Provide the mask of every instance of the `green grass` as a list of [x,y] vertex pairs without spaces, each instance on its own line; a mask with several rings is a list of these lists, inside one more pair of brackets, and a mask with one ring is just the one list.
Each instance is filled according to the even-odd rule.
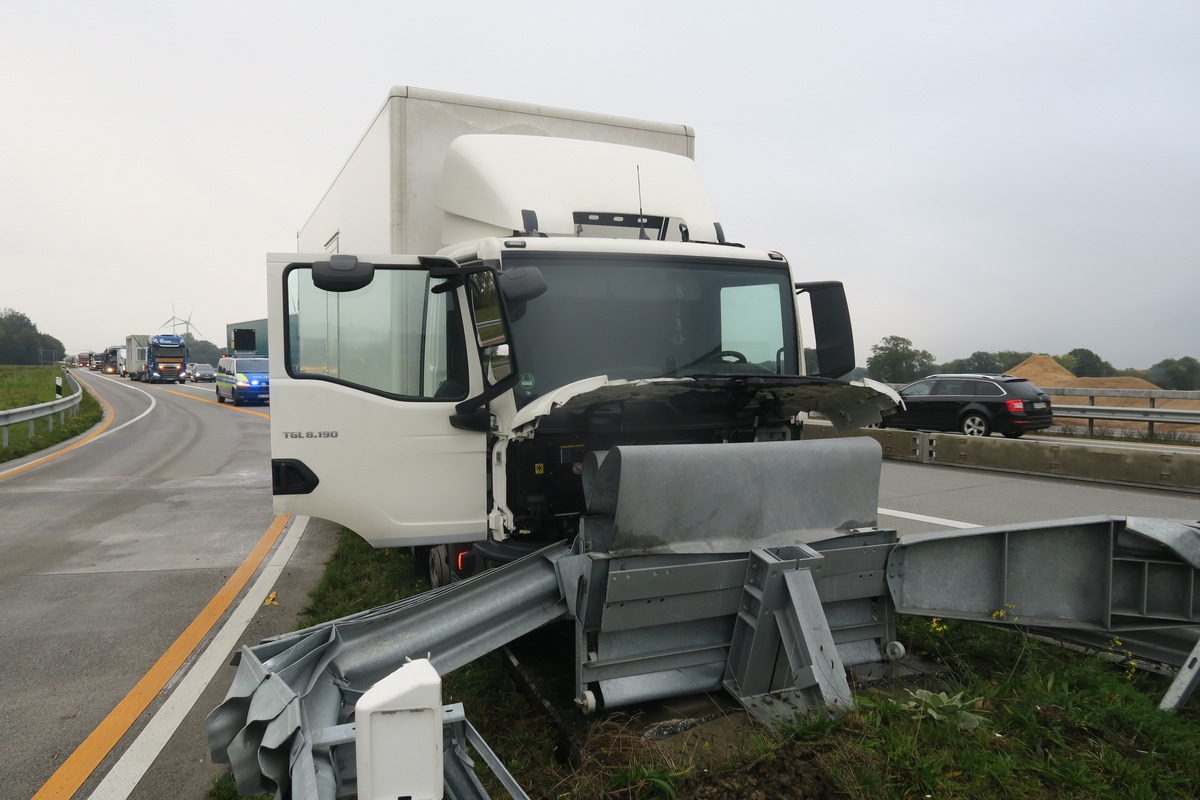
[[[68,412],[65,425],[60,423],[60,415],[53,415],[53,428],[50,418],[41,418],[33,422],[33,435],[29,436],[29,423],[20,423],[8,426],[8,447],[0,447],[0,463],[30,454],[67,440],[87,431],[103,418],[102,408],[91,392],[85,389],[77,413],[72,415]],[[64,376],[64,395],[69,393],[69,384],[60,366],[0,366],[0,408],[11,409],[53,401],[56,397],[55,376]]]
[[[857,690],[855,710],[836,718],[815,715],[778,730],[759,729],[733,750],[717,754],[700,746],[642,739],[634,718],[617,712],[595,721],[571,758],[538,705],[526,698],[496,653],[444,677],[444,702],[463,702],[469,718],[532,797],[559,800],[590,798],[671,799],[734,797],[779,796],[770,786],[807,784],[809,796],[857,799],[945,797],[966,798],[1190,798],[1200,797],[1200,717],[1194,700],[1178,714],[1157,709],[1168,679],[1048,644],[1015,629],[903,616],[899,636],[908,649],[944,664],[933,685],[895,681]],[[385,603],[426,587],[405,551],[373,550],[352,533],[344,532],[301,626]],[[212,797],[227,800],[237,797],[231,777],[215,783]],[[487,786],[494,796],[506,796],[499,787]],[[1113,640],[1114,655],[1123,655],[1119,642]]]
[[0,409],[13,409],[53,401],[56,397],[55,377],[64,377],[64,392],[66,392],[65,370],[61,366],[51,365],[46,366],[4,365],[0,367]]

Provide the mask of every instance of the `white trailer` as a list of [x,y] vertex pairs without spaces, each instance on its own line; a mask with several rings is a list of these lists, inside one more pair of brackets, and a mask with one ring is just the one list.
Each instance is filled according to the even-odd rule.
[[[584,505],[582,475],[585,454],[619,445],[773,441],[797,438],[802,416],[817,410],[841,428],[875,423],[897,400],[887,387],[852,385],[835,379],[853,369],[853,345],[844,293],[835,281],[794,286],[787,260],[780,253],[730,245],[693,161],[694,133],[687,127],[396,87],[298,236],[301,253],[268,255],[269,331],[271,350],[274,506],[277,513],[315,515],[345,524],[376,546],[429,546],[434,581],[510,559],[577,532]],[[811,296],[818,370],[804,368],[796,292]]]
[[125,367],[121,375],[136,381],[142,380],[147,368],[149,335],[130,335],[126,336],[125,355]]

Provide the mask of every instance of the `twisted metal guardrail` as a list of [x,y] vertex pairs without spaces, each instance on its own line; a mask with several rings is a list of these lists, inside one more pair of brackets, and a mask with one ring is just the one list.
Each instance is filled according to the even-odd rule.
[[[82,389],[80,385],[69,372],[63,372],[74,391],[70,395],[45,403],[13,409],[0,410],[0,448],[7,448],[9,444],[9,427],[24,423],[29,425],[29,437],[33,439],[37,419],[48,418],[49,429],[53,430],[56,415],[60,425],[65,425],[67,416],[76,414],[82,398]],[[58,386],[61,393],[61,377]]]

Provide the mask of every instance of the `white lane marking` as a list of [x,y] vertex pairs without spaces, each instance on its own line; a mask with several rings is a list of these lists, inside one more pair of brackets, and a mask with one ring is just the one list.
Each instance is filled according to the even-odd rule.
[[290,559],[307,525],[309,516],[295,516],[283,541],[240,603],[153,717],[89,797],[89,800],[126,800],[149,769],[219,670],[227,665],[229,656]]
[[144,395],[149,399],[150,403],[149,407],[140,414],[127,422],[108,430],[96,437],[92,441],[97,441],[104,438],[109,435],[125,428],[142,419],[153,411],[157,404],[156,398],[150,393],[142,389],[130,385],[126,385],[115,379],[109,378],[104,379]]
[[948,527],[961,529],[965,529],[983,527],[981,525],[936,517],[882,508],[878,508],[878,513],[885,516],[889,516]]

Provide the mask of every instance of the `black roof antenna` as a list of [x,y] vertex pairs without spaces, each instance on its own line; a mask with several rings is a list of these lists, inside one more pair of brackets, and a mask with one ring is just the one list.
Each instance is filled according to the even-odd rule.
[[643,211],[642,194],[640,176],[640,164],[635,166],[637,174],[637,181],[639,200],[639,239],[646,240],[650,239],[645,230],[645,219]]

